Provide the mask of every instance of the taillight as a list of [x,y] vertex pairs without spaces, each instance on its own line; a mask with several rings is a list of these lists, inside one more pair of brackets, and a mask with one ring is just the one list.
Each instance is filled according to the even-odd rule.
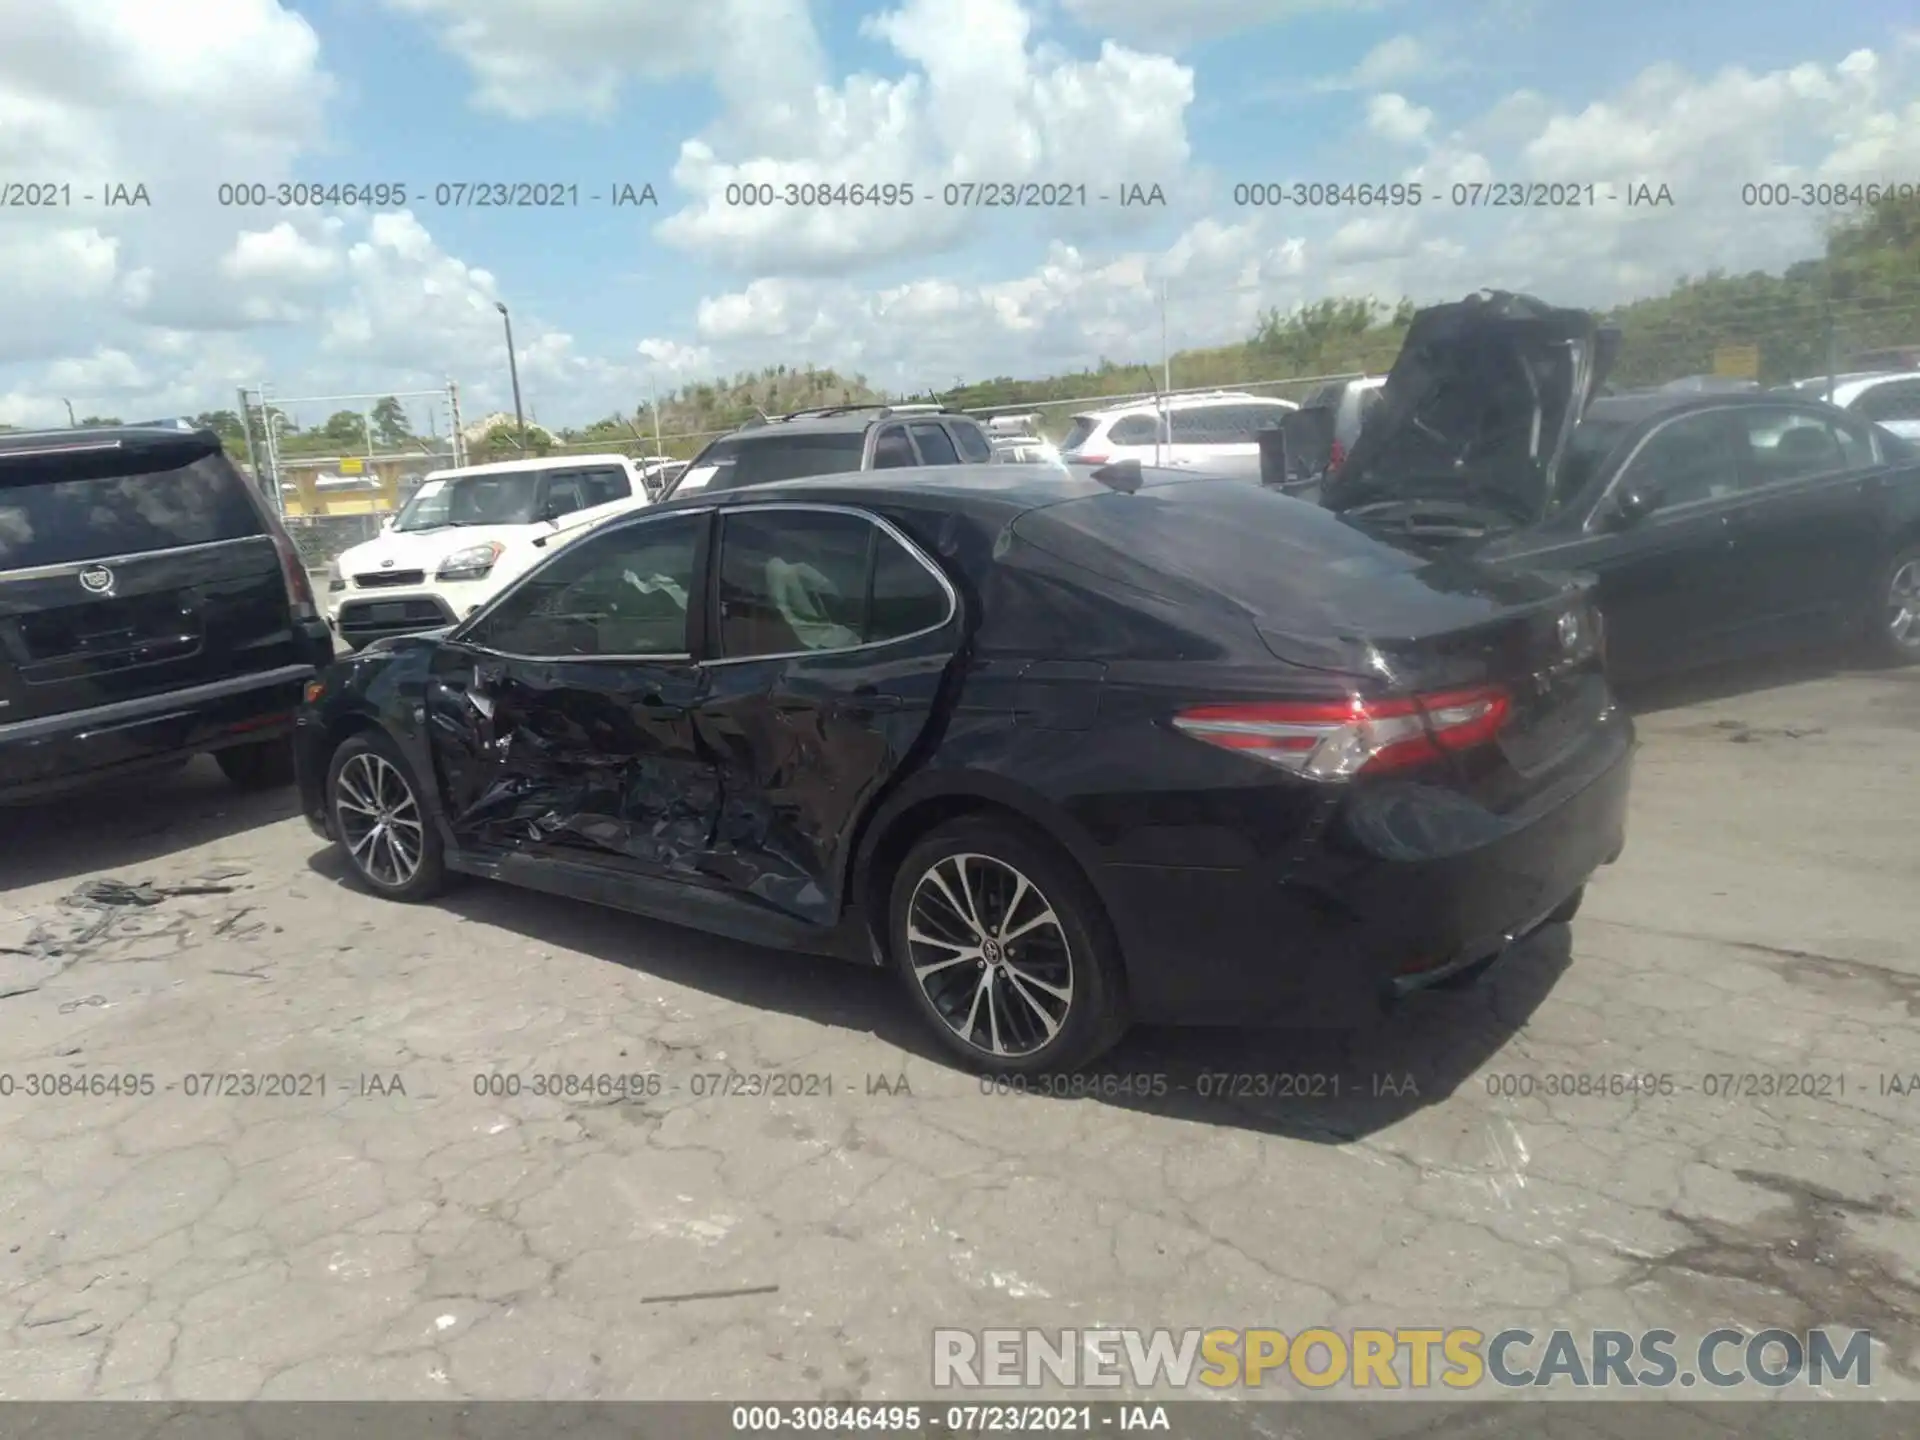
[[1343,444],[1336,439],[1331,444],[1327,469],[1330,471],[1338,469],[1343,463],[1346,456],[1346,450]]
[[1172,723],[1181,731],[1207,743],[1256,758],[1314,780],[1335,781],[1426,763],[1486,743],[1498,734],[1512,711],[1509,695],[1495,686],[1375,700],[1354,696],[1339,702],[1259,702],[1201,707],[1181,712]]
[[315,618],[318,612],[309,575],[293,541],[277,523],[270,522],[269,531],[280,562],[289,602],[294,618],[302,620]]

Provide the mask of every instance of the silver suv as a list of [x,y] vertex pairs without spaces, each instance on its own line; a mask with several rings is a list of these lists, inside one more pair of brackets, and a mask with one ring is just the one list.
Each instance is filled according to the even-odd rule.
[[710,443],[689,464],[663,497],[667,500],[703,490],[727,490],[791,479],[891,468],[987,462],[997,458],[982,425],[970,417],[932,404],[836,406],[762,418]]

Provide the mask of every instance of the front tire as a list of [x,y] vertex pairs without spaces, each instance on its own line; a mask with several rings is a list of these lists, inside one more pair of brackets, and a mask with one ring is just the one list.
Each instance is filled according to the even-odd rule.
[[427,900],[445,887],[444,849],[424,803],[423,792],[404,756],[386,735],[371,731],[351,736],[335,752],[328,771],[326,799],[335,836],[357,881],[380,897],[405,902]]
[[989,1073],[1027,1076],[1081,1069],[1116,1044],[1130,1022],[1118,945],[1103,907],[1083,874],[1059,849],[1011,822],[972,815],[936,827],[914,846],[894,874],[888,903],[891,957],[914,1004],[946,1050],[971,1068]]
[[1897,666],[1920,662],[1920,543],[1908,543],[1897,550],[1881,569],[1875,591],[1875,605],[1869,639],[1875,659],[1884,665]]
[[272,740],[255,742],[229,747],[215,752],[214,758],[228,781],[243,791],[255,792],[277,789],[292,785],[296,777],[292,742],[290,736]]

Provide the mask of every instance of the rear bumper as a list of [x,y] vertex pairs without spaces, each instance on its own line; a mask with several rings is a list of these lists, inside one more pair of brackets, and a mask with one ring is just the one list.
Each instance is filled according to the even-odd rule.
[[294,664],[153,696],[0,725],[0,800],[24,799],[205,752],[289,734],[305,682],[317,672],[315,664]]
[[1517,818],[1495,816],[1463,799],[1408,787],[1383,788],[1370,799],[1355,798],[1313,851],[1267,869],[1228,870],[1157,866],[1108,866],[1101,878],[1124,950],[1136,1018],[1157,1023],[1342,1028],[1362,1024],[1395,996],[1488,959],[1538,925],[1624,848],[1633,727],[1622,715],[1580,768]]

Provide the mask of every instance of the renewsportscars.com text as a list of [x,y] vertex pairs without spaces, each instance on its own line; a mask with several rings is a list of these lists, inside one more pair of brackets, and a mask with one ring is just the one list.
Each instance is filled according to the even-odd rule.
[[1690,1345],[1671,1330],[1532,1331],[1514,1328],[1491,1333],[1458,1328],[1309,1328],[1290,1335],[1277,1329],[1139,1330],[938,1329],[933,1332],[932,1384],[938,1389],[1092,1387],[1251,1389],[1289,1383],[1310,1388],[1469,1390],[1482,1387],[1591,1389],[1787,1387],[1870,1386],[1873,1342],[1869,1331],[1714,1330]]

